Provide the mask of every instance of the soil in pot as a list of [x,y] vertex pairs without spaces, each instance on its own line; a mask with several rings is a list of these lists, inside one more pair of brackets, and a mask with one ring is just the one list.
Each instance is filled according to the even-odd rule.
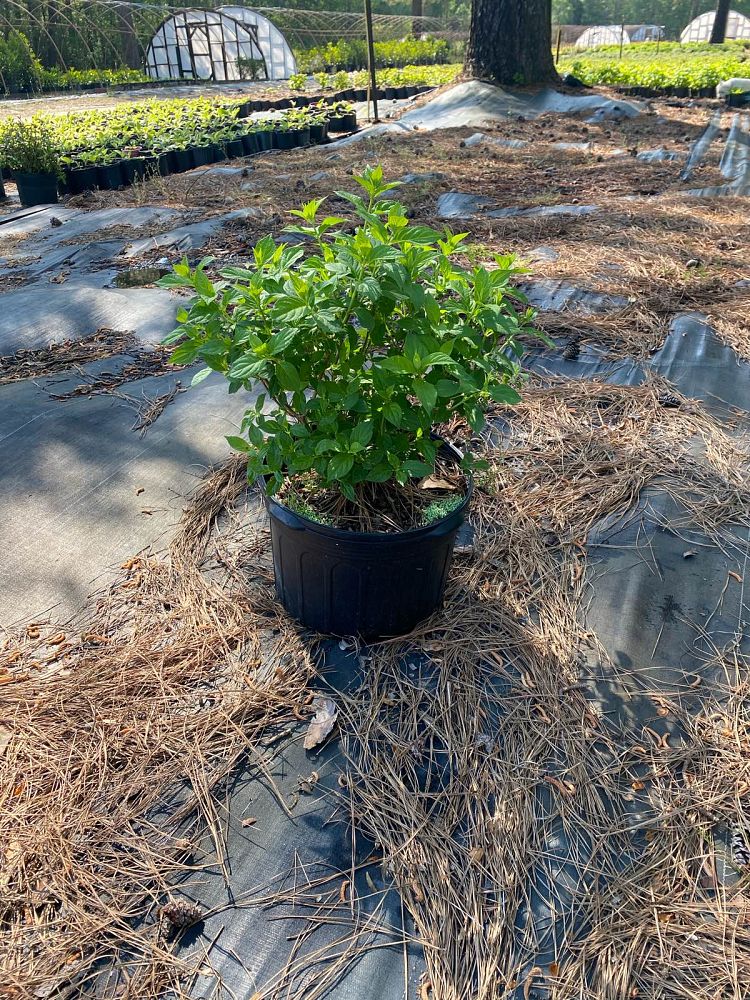
[[[353,515],[353,507],[339,494],[316,498],[293,483],[278,497],[265,498],[269,512],[277,594],[290,615],[318,632],[360,636],[366,640],[406,634],[441,606],[456,537],[471,499],[471,483],[464,482],[457,493],[455,472],[445,481],[441,471],[431,478],[439,487],[434,490],[415,484],[405,489],[397,502],[391,486],[390,499],[384,499],[388,489],[372,485],[372,507]],[[372,530],[349,530],[351,524],[372,526]],[[394,525],[411,526],[394,531]]]
[[105,165],[101,165],[96,168],[97,186],[103,190],[116,190],[122,186],[124,182],[123,174],[120,161]]
[[58,193],[57,189],[58,179],[56,174],[14,172],[14,179],[16,183],[21,204],[26,207],[42,204],[52,204],[58,202]]

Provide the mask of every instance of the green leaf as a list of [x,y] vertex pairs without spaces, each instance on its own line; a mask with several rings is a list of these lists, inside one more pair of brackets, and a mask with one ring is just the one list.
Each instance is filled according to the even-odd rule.
[[403,374],[413,374],[415,371],[415,366],[410,358],[401,355],[389,356],[377,359],[379,367],[391,372]]
[[231,379],[235,379],[243,382],[250,379],[263,377],[267,372],[271,364],[266,359],[259,359],[252,354],[240,356],[229,368],[228,375]]
[[434,471],[434,467],[425,462],[417,461],[419,460],[408,460],[403,465],[403,469],[407,472],[409,476],[416,478],[431,475]]
[[268,343],[269,351],[271,355],[276,355],[283,352],[294,341],[297,331],[292,327],[288,327],[273,334]]
[[280,383],[283,389],[294,392],[303,388],[303,384],[296,368],[291,362],[285,361],[280,361],[275,365],[275,370]]
[[339,480],[346,476],[350,471],[354,463],[354,456],[349,454],[337,454],[332,457],[328,464],[328,478],[334,480]]
[[206,298],[212,298],[216,295],[214,286],[208,277],[202,269],[198,268],[195,272],[194,277],[194,286],[197,293]]
[[374,426],[371,421],[364,421],[354,427],[351,433],[350,438],[351,442],[363,446],[367,446],[371,441],[373,434]]
[[189,341],[178,346],[172,353],[170,357],[170,363],[174,365],[182,365],[192,363],[198,355],[201,346],[191,341]]
[[352,485],[345,482],[339,483],[339,488],[341,492],[346,498],[352,502],[356,502],[356,494],[354,489]]
[[398,428],[401,424],[403,413],[402,409],[395,401],[391,401],[382,406],[382,412],[384,419],[394,426]]
[[231,435],[226,437],[228,444],[234,449],[238,451],[247,453],[247,452],[251,451],[251,446],[244,438],[237,436]]
[[191,381],[191,387],[199,384],[208,377],[213,370],[209,368],[205,368],[200,371],[196,373],[193,377]]
[[490,397],[496,402],[512,405],[521,402],[521,397],[517,391],[510,386],[503,384],[498,384],[493,386],[489,390]]
[[416,381],[413,387],[414,392],[420,401],[422,405],[426,410],[431,411],[434,407],[437,400],[437,391],[436,386],[431,383],[423,381]]

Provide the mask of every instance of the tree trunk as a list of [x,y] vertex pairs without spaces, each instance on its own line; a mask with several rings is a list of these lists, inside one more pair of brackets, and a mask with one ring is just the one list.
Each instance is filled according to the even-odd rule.
[[411,8],[412,16],[412,32],[413,36],[418,37],[422,34],[423,30],[422,20],[423,16],[423,0],[412,0]]
[[728,18],[730,11],[730,0],[718,0],[715,18],[710,39],[710,44],[721,44],[725,41],[727,28]]
[[466,71],[479,79],[489,79],[504,85],[527,85],[558,80],[552,53],[551,24],[551,0],[473,0],[470,31],[466,60]]

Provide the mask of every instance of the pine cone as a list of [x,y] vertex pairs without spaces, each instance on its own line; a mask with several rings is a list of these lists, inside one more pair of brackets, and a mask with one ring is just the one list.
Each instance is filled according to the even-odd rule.
[[202,908],[196,903],[187,899],[171,899],[160,909],[160,917],[176,928],[183,929],[196,923],[202,919]]
[[574,339],[568,343],[563,352],[563,358],[569,361],[573,361],[577,360],[580,354],[580,340]]
[[750,849],[748,846],[744,830],[739,827],[735,827],[732,832],[731,845],[732,854],[735,865],[740,868],[750,867]]
[[672,394],[666,392],[659,394],[658,401],[661,406],[665,408],[679,408],[681,405],[681,400]]

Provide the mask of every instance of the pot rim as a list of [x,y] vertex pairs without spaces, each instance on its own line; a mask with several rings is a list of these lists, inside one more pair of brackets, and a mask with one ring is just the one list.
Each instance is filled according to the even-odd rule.
[[[258,481],[263,499],[268,510],[272,515],[274,507],[281,509],[286,515],[299,519],[305,527],[318,533],[333,538],[354,542],[383,541],[396,542],[412,540],[431,533],[451,519],[459,517],[460,524],[473,496],[474,482],[471,472],[466,474],[467,488],[461,503],[442,518],[425,525],[403,531],[389,532],[364,532],[354,531],[323,524],[313,520],[288,507],[273,496],[269,496],[265,490],[265,481],[263,477],[259,477]],[[443,440],[440,451],[446,451],[459,463],[463,458],[463,454],[457,447]]]

